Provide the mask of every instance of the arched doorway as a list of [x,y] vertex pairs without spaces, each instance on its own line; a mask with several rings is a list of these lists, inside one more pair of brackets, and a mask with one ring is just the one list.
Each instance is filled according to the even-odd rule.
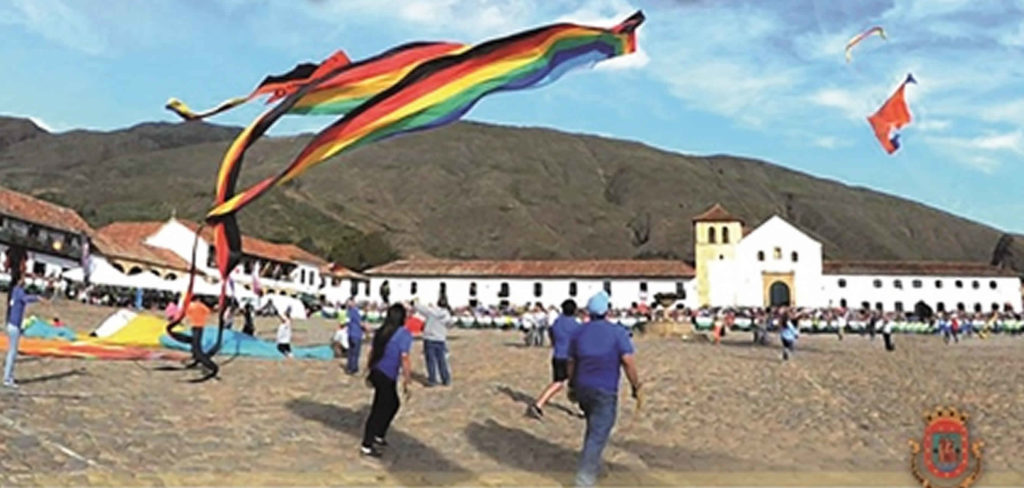
[[781,306],[788,306],[791,304],[790,291],[790,287],[785,283],[781,281],[777,281],[772,283],[769,290],[770,304],[772,307]]

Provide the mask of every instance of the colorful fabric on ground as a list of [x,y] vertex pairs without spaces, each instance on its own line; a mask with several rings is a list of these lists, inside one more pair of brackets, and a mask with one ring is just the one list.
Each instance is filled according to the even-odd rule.
[[[236,355],[269,359],[283,359],[284,357],[277,348],[275,343],[263,340],[230,329],[224,331],[219,353],[228,356]],[[333,359],[333,351],[329,345],[319,345],[315,346],[292,346],[292,353],[295,358],[328,360]],[[204,329],[202,340],[202,349],[208,353],[213,351],[216,345],[216,336],[219,328],[208,327]],[[190,345],[179,342],[165,335],[160,338],[160,343],[167,348],[185,351],[190,349]],[[191,331],[187,331],[183,335],[191,337]]]
[[29,338],[73,341],[77,340],[77,334],[72,330],[65,327],[57,327],[43,320],[36,317],[30,317],[27,321],[27,325],[23,332],[23,337]]
[[213,223],[221,221],[250,203],[275,185],[287,182],[311,167],[341,152],[404,133],[434,128],[457,120],[482,98],[490,93],[536,87],[552,82],[572,68],[631,53],[636,49],[635,30],[644,20],[643,14],[638,12],[617,26],[609,29],[565,23],[539,28],[481,44],[463,53],[439,58],[420,65],[396,84],[350,112],[340,120],[320,133],[283,172],[262,181],[214,208],[207,214],[207,221]]
[[852,49],[858,44],[866,38],[874,34],[879,35],[884,40],[887,38],[884,30],[880,27],[875,26],[855,36],[848,41],[845,47],[845,52],[846,62],[849,63],[852,59]]
[[165,332],[166,321],[158,316],[140,314],[130,320],[122,327],[114,333],[102,338],[93,339],[93,342],[112,345],[147,347],[157,347],[161,345],[160,338]]
[[909,73],[905,80],[879,110],[868,118],[877,139],[887,153],[892,154],[900,147],[899,134],[891,135],[892,131],[897,130],[910,123],[912,119],[904,97],[905,85],[917,82]]
[[[89,359],[116,360],[184,360],[189,356],[176,351],[108,345],[85,341],[69,342],[64,340],[21,338],[18,349],[20,355]],[[0,350],[6,351],[8,347],[8,339],[6,335],[0,335]]]
[[[102,338],[107,337],[115,333],[126,325],[139,314],[126,309],[121,309],[107,317],[92,333],[95,337]],[[177,307],[175,307],[175,314],[177,314]]]

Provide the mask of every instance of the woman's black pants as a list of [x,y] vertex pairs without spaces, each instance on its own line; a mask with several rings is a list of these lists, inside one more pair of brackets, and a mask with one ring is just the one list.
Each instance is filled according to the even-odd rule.
[[369,377],[374,389],[374,396],[370,414],[366,422],[362,446],[367,447],[372,447],[374,438],[384,439],[388,429],[399,409],[400,403],[396,382],[377,369],[371,369]]

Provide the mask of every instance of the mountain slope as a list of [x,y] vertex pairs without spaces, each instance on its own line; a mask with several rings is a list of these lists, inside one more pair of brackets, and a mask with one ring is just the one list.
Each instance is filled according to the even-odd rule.
[[[293,242],[359,268],[401,255],[470,258],[567,258],[692,257],[691,217],[718,201],[753,227],[776,212],[823,242],[826,256],[835,259],[962,260],[990,262],[1001,231],[899,198],[802,174],[763,162],[726,156],[698,157],[668,153],[636,143],[545,130],[460,123],[445,128],[386,141],[331,160],[257,202],[239,215],[243,231],[274,240]],[[77,131],[63,134],[5,135],[6,126],[23,126],[0,119],[0,141],[14,141],[0,147],[0,179],[3,185],[72,206],[94,225],[125,219],[164,219],[172,212],[198,221],[210,205],[217,165],[237,129],[201,124],[147,124],[108,133]],[[242,182],[247,185],[285,166],[309,138],[305,137],[270,138],[255,146],[246,159]]]

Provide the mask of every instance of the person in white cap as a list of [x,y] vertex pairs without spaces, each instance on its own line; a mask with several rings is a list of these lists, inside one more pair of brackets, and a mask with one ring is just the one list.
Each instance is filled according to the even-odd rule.
[[634,348],[626,329],[605,320],[609,307],[609,296],[603,291],[590,298],[587,305],[590,321],[581,326],[570,342],[569,351],[569,374],[572,393],[586,416],[586,429],[576,477],[576,486],[593,486],[596,482],[600,469],[602,453],[607,443],[616,419],[620,368],[624,369],[632,387],[632,397],[638,398],[641,384],[634,359]]

